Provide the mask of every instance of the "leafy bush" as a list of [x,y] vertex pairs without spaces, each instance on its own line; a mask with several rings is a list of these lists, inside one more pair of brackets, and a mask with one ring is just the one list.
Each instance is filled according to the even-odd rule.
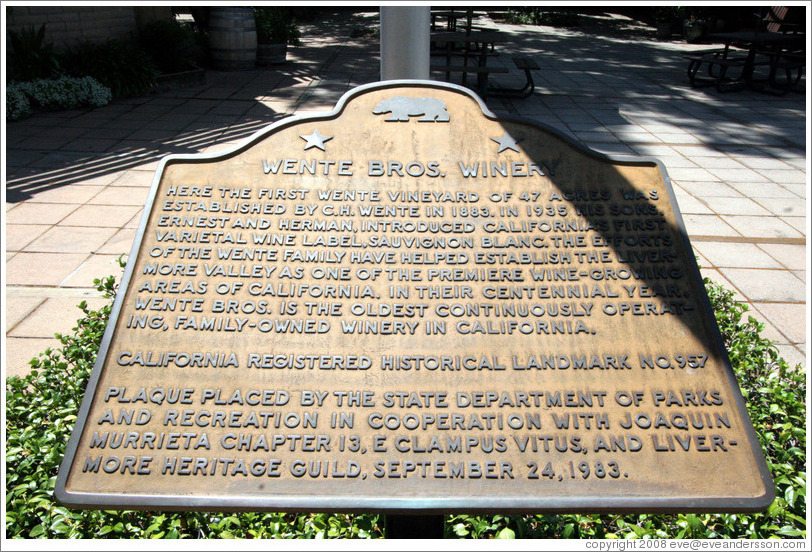
[[73,109],[80,107],[96,107],[107,105],[111,100],[111,90],[90,77],[80,78],[63,77],[56,79],[39,79],[28,82],[10,84],[7,88],[7,119],[16,120],[30,114],[31,104],[45,110]]
[[31,111],[30,103],[23,87],[19,84],[15,83],[10,83],[6,89],[6,119],[13,121],[21,119],[30,115]]
[[96,107],[107,105],[113,97],[110,90],[91,77],[78,78],[66,77],[55,79],[39,79],[28,82],[10,84],[7,88],[7,120],[18,120],[30,114],[32,105],[44,110],[74,109],[81,107]]
[[112,99],[111,89],[101,85],[98,81],[91,77],[76,78],[70,77],[62,77],[58,79],[40,79],[19,84],[21,88],[33,103],[45,110],[70,109],[85,106],[97,107],[107,105]]
[[[73,336],[56,335],[63,347],[57,350],[48,349],[30,362],[30,374],[23,378],[11,377],[6,380],[6,456],[7,466],[6,523],[7,537],[49,537],[71,534],[74,526],[84,526],[88,531],[95,532],[102,526],[93,524],[97,516],[72,512],[55,502],[53,496],[55,477],[91,371],[111,308],[109,304],[98,311],[91,311],[83,300],[79,306],[85,316],[78,321]],[[101,291],[111,299],[116,291],[113,276],[102,281],[95,281]]]
[[61,59],[63,69],[68,75],[78,77],[91,76],[112,90],[113,97],[125,97],[138,95],[155,86],[157,71],[147,53],[128,42],[111,39],[103,43],[84,42],[66,50]]
[[116,291],[115,279],[111,276],[96,281],[97,289],[112,301],[99,310],[90,310],[84,300],[79,306],[83,314],[72,335],[56,335],[62,346],[57,350],[48,349],[30,362],[31,370],[25,378],[11,377],[6,380],[6,450],[7,472],[6,501],[6,534],[8,538],[368,538],[381,536],[378,515],[329,514],[154,512],[71,510],[54,501],[53,492],[57,472],[88,381],[109,316]]
[[182,25],[174,20],[156,20],[147,23],[139,28],[139,45],[149,56],[154,64],[161,73],[174,73],[189,69],[191,65],[198,63],[202,56],[201,51],[196,41],[195,34],[186,26]]
[[[53,490],[56,475],[111,310],[111,304],[93,312],[83,301],[79,306],[84,315],[70,336],[57,335],[62,348],[46,351],[31,361],[31,373],[24,378],[12,377],[6,380],[6,458],[7,462],[6,531],[10,538],[380,538],[382,518],[376,515],[324,514],[87,511],[69,510],[54,501]],[[489,538],[753,538],[806,537],[805,376],[799,367],[791,368],[778,357],[775,347],[759,335],[764,327],[751,317],[743,319],[747,309],[733,300],[733,294],[706,280],[706,285],[751,417],[778,489],[778,497],[766,513],[751,514],[609,515],[455,515],[445,517],[446,537]],[[112,300],[117,289],[113,277],[96,281],[99,290]]]
[[293,16],[290,8],[286,7],[261,7],[259,8],[254,8],[258,44],[287,44],[296,45],[300,44],[300,32]]
[[577,13],[570,11],[551,11],[547,8],[540,8],[536,7],[526,8],[513,8],[509,9],[505,16],[505,21],[509,23],[518,24],[525,24],[540,25],[558,27],[578,27],[580,24],[580,17]]
[[42,25],[36,32],[33,27],[22,29],[19,33],[9,28],[8,35],[10,51],[6,58],[8,65],[8,79],[14,81],[26,81],[53,77],[59,69],[58,59],[51,43],[45,43],[45,25]]

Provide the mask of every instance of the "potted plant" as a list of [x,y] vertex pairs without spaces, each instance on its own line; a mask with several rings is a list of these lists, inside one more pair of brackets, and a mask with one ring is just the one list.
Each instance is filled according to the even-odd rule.
[[691,43],[701,42],[707,33],[708,25],[707,11],[703,8],[689,7],[687,16],[684,21],[684,35],[686,42]]
[[148,54],[158,71],[157,82],[160,87],[187,86],[205,83],[205,74],[202,68],[203,62],[203,52],[199,43],[201,38],[189,27],[181,24],[174,19],[164,20],[160,19],[147,22],[138,27],[138,38],[139,46]]
[[287,44],[296,45],[300,44],[300,32],[290,9],[286,7],[260,7],[254,9],[257,34],[257,64],[269,64],[284,63],[286,59]]
[[675,6],[662,6],[657,8],[656,9],[654,15],[656,23],[657,33],[657,38],[663,40],[669,40],[674,30],[678,27],[680,20],[680,9]]

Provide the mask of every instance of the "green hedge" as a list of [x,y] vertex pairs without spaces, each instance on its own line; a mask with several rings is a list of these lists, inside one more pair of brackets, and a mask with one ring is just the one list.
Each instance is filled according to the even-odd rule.
[[[72,335],[57,335],[62,347],[47,350],[31,362],[31,373],[24,378],[10,377],[6,381],[7,538],[381,538],[383,517],[370,514],[188,513],[71,510],[54,501],[53,491],[56,475],[111,309],[110,304],[97,311],[90,310],[83,301],[79,306],[83,314]],[[746,314],[746,307],[734,301],[732,293],[706,280],[706,285],[751,417],[777,486],[779,496],[766,513],[753,514],[653,515],[455,515],[446,517],[446,536],[472,538],[765,538],[806,537],[805,406],[806,383],[803,369],[790,367],[780,359],[774,346],[760,335],[763,326]],[[111,300],[117,291],[113,277],[97,281],[98,287]]]
[[82,107],[99,107],[109,104],[112,99],[111,90],[91,77],[84,77],[80,78],[63,76],[55,79],[38,79],[31,81],[10,83],[6,88],[7,93],[6,104],[7,109],[6,120],[18,120],[30,115],[32,106],[47,111],[74,109]]
[[137,96],[146,92],[156,85],[157,69],[148,54],[131,42],[115,39],[110,39],[102,43],[81,42],[68,48],[61,56],[61,66],[63,71],[70,76],[90,76],[111,89],[114,98]]

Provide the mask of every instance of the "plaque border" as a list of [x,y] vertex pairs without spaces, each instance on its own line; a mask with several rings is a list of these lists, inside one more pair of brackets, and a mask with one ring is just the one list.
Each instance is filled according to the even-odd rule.
[[[710,324],[711,338],[722,353],[722,362],[728,384],[733,391],[735,407],[742,419],[753,458],[766,491],[764,495],[751,497],[711,496],[680,496],[646,497],[596,495],[575,497],[565,496],[515,497],[503,496],[452,498],[403,498],[391,495],[339,497],[273,494],[224,496],[93,493],[71,492],[66,487],[68,474],[74,462],[79,442],[85,426],[125,296],[133,274],[135,263],[127,263],[88,383],[55,483],[54,496],[61,503],[72,508],[180,511],[191,510],[208,511],[372,512],[397,514],[422,513],[428,514],[457,513],[602,513],[761,512],[777,497],[775,487],[732,367],[717,323]],[[189,154],[171,154],[163,157],[157,166],[129,257],[135,259],[141,246],[160,182],[166,166],[174,162],[204,162],[227,158],[242,152],[276,131],[305,122],[337,118],[352,99],[370,91],[404,87],[430,88],[456,92],[468,96],[478,104],[484,116],[494,121],[528,124],[542,129],[584,154],[601,161],[631,165],[656,164],[662,177],[685,250],[692,250],[670,179],[662,162],[654,157],[606,154],[594,150],[547,124],[527,118],[499,117],[491,111],[480,97],[470,89],[451,83],[427,80],[400,79],[370,83],[353,88],[344,93],[331,110],[290,116],[264,127],[230,149],[211,153]],[[695,256],[688,255],[687,271],[700,283],[702,278]],[[699,301],[706,313],[713,313],[707,293],[700,293]]]

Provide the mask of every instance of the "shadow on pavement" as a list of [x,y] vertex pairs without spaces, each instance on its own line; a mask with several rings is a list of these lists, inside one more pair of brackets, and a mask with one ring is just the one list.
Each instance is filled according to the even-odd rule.
[[[348,89],[378,79],[379,55],[377,10],[321,9],[303,26],[302,46],[292,47],[288,64],[244,72],[226,73],[208,72],[208,84],[201,89],[179,90],[117,102],[94,110],[44,114],[7,126],[7,201],[21,202],[43,191],[153,164],[168,153],[199,153],[212,145],[240,141],[282,117],[298,111],[329,110]],[[804,98],[794,93],[780,99],[749,91],[721,94],[711,89],[693,89],[688,85],[683,54],[687,45],[672,41],[657,42],[645,26],[629,19],[612,22],[591,9],[593,15],[581,29],[494,24],[511,39],[500,47],[499,63],[509,64],[511,55],[530,55],[539,65],[536,94],[524,100],[488,100],[489,105],[496,114],[528,116],[549,124],[546,113],[567,123],[566,107],[575,99],[592,103],[591,109],[604,115],[581,124],[580,131],[611,132],[621,144],[627,144],[628,131],[640,131],[638,125],[657,124],[699,139],[700,144],[728,154],[746,149],[753,155],[769,155],[757,147],[805,149]],[[668,144],[655,138],[653,144]]]

